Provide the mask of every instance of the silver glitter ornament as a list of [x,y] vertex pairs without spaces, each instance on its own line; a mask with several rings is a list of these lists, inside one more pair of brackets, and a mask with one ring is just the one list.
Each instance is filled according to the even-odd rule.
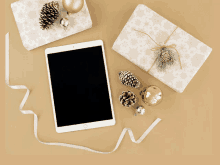
[[143,106],[139,106],[135,108],[137,109],[136,110],[134,116],[136,116],[140,114],[140,115],[144,115],[145,111],[144,107]]
[[69,22],[68,18],[62,18],[60,21],[60,25],[65,28],[67,28],[69,26]]

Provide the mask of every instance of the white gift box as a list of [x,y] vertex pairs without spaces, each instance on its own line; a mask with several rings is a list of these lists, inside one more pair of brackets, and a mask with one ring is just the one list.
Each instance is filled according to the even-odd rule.
[[59,5],[60,12],[60,16],[51,28],[47,30],[42,30],[39,23],[40,13],[42,8],[45,3],[52,2],[52,0],[21,0],[11,4],[11,6],[15,19],[20,35],[22,42],[24,46],[27,50],[31,50],[41,46],[52,42],[66,37],[77,33],[83,31],[92,27],[92,22],[87,5],[85,0],[84,1],[84,5],[82,9],[78,13],[72,14],[72,15],[68,17],[70,23],[68,27],[69,28],[64,29],[60,24],[60,19],[67,16],[67,11],[65,11],[62,5],[62,0],[55,0],[53,1],[58,1]]
[[[149,8],[144,5],[140,4],[136,8],[118,37],[114,43],[112,48],[117,52],[135,64],[179,93],[182,93],[188,84],[208,57],[212,50],[212,49],[197,39],[158,14]],[[176,49],[172,50],[178,52],[179,56],[175,61],[173,65],[167,66],[165,70],[163,71],[160,70],[155,62],[157,57],[152,49],[159,46],[158,45],[172,46],[174,45]]]

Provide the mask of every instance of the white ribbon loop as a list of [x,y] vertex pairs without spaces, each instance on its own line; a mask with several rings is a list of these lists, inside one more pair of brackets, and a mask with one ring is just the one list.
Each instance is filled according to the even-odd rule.
[[114,152],[119,146],[124,137],[126,132],[128,131],[131,141],[135,143],[141,143],[142,141],[155,126],[159,123],[161,119],[159,118],[156,119],[151,125],[136,142],[132,130],[129,128],[124,128],[117,142],[115,147],[112,151],[108,152],[104,152],[91,149],[87,147],[75,145],[73,144],[60,143],[44,142],[39,140],[38,137],[37,133],[38,123],[38,116],[31,110],[22,110],[27,100],[30,93],[30,91],[26,86],[22,85],[9,85],[9,33],[7,33],[5,37],[6,47],[6,51],[5,63],[6,61],[5,68],[5,81],[8,86],[13,89],[26,89],[27,91],[19,107],[19,110],[24,114],[33,114],[34,116],[34,133],[35,137],[40,143],[48,145],[52,145],[68,147],[78,149],[80,149],[92,152],[104,154],[108,154]]

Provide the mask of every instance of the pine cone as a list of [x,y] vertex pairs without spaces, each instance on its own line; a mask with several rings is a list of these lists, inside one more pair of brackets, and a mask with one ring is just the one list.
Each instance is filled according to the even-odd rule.
[[159,53],[158,56],[158,60],[159,64],[158,62],[159,65],[158,65],[160,69],[165,69],[166,67],[166,65],[171,65],[173,64],[175,59],[174,60],[174,55],[172,51],[165,47],[161,49],[158,53]]
[[120,71],[119,74],[119,78],[122,84],[130,87],[137,88],[140,86],[140,83],[138,79],[129,71]]
[[120,95],[119,99],[122,105],[126,107],[128,107],[133,106],[136,102],[137,101],[136,96],[133,92],[130,91],[126,92],[124,92],[123,90],[122,95]]
[[39,20],[40,26],[42,30],[49,29],[52,24],[56,21],[59,16],[59,3],[57,2],[51,1],[53,2],[45,3],[42,9],[41,10],[40,16]]

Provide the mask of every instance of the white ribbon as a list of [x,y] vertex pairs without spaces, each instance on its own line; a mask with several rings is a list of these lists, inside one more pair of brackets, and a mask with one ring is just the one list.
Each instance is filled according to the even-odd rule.
[[22,85],[9,85],[9,33],[7,33],[5,37],[5,42],[6,42],[5,46],[6,50],[5,49],[6,54],[5,61],[5,81],[8,86],[13,89],[26,89],[27,91],[19,107],[19,110],[24,114],[33,114],[34,116],[34,133],[35,137],[39,142],[43,144],[50,145],[63,146],[73,148],[80,149],[97,153],[106,154],[108,154],[114,152],[119,146],[124,137],[126,132],[128,131],[131,141],[135,143],[141,143],[142,141],[148,134],[161,120],[160,118],[157,118],[143,134],[137,141],[135,139],[132,130],[129,128],[124,128],[121,134],[115,147],[112,151],[108,152],[104,152],[91,149],[87,147],[72,144],[60,143],[56,143],[46,142],[40,141],[37,134],[38,120],[38,116],[31,110],[22,110],[22,109],[25,104],[26,100],[27,100],[30,93],[30,91],[26,86]]

